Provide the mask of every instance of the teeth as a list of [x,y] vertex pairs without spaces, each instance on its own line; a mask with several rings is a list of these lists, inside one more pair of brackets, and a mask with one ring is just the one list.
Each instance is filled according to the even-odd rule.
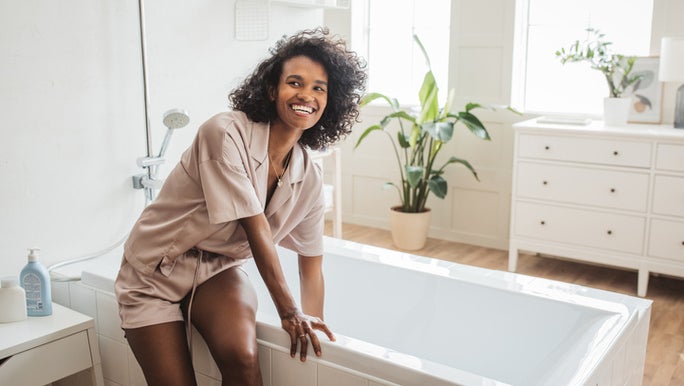
[[309,114],[310,114],[314,111],[313,110],[311,107],[302,105],[292,105],[292,107],[291,107],[294,111],[303,112]]

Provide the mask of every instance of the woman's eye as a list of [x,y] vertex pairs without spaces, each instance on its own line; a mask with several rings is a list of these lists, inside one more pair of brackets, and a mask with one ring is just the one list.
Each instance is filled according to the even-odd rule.
[[300,83],[295,81],[293,81],[289,83],[291,86],[298,87],[300,86]]
[[320,91],[325,92],[326,90],[322,87],[315,87],[315,88],[316,91]]

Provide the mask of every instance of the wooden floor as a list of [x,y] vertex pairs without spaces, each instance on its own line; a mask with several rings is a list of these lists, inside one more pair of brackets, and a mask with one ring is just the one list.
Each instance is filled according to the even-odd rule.
[[[671,385],[684,385],[684,280],[651,275],[648,288],[647,298],[653,300],[646,362],[643,383],[650,386]],[[635,296],[637,284],[637,273],[628,271],[524,254],[520,254],[517,272],[528,275],[578,284]],[[493,249],[429,238],[426,246],[422,249],[411,253],[474,266],[503,271],[507,270],[507,251]],[[389,231],[349,224],[343,224],[343,239],[394,250]],[[326,235],[332,235],[332,225],[326,222]]]

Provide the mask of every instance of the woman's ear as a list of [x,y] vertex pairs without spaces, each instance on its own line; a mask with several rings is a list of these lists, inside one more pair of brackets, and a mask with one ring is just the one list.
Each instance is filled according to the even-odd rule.
[[269,100],[272,102],[274,102],[276,98],[277,90],[277,89],[273,87],[269,87]]

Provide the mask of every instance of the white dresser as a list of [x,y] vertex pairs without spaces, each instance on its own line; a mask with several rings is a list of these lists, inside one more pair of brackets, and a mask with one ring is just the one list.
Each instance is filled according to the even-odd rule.
[[519,250],[638,270],[638,296],[645,296],[650,271],[684,278],[684,131],[667,125],[628,124],[622,127],[604,127],[602,122],[596,121],[584,126],[539,123],[535,119],[514,124],[515,140],[509,254],[509,271],[516,271]]

